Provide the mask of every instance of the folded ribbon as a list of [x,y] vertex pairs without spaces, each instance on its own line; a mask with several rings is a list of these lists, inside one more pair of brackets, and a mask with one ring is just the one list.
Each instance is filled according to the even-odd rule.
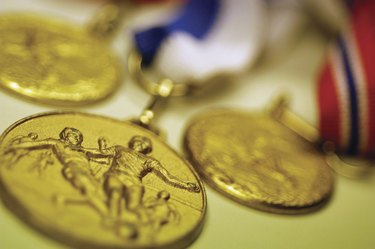
[[375,1],[371,0],[358,0],[351,3],[351,16],[350,20],[335,44],[331,49],[325,65],[321,73],[318,85],[318,99],[320,115],[320,130],[322,139],[334,142],[341,151],[351,154],[374,155],[375,151],[375,71],[373,67],[375,64]]
[[189,0],[183,7],[175,18],[166,24],[135,33],[136,45],[142,56],[144,66],[151,65],[174,80],[203,82],[207,79],[219,73],[229,73],[241,71],[253,62],[260,50],[263,40],[265,31],[262,26],[266,21],[266,6],[263,0]]

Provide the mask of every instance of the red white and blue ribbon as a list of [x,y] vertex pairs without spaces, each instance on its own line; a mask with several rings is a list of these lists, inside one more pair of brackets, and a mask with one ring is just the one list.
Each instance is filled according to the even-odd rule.
[[216,74],[237,72],[246,68],[254,61],[262,46],[264,35],[266,31],[263,26],[266,22],[266,3],[262,0],[189,0],[171,21],[159,26],[150,28],[136,33],[135,38],[136,45],[142,57],[144,66],[150,65],[174,80],[202,82]]
[[375,151],[375,57],[375,1],[371,0],[357,0],[352,3],[351,8],[351,17],[350,21],[336,43],[331,50],[325,66],[322,71],[319,82],[318,89],[318,97],[320,116],[320,131],[323,139],[334,142],[342,151],[351,154],[374,155]]

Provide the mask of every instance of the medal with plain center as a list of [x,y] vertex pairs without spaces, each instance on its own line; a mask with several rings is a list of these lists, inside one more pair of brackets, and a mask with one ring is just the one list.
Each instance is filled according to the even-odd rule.
[[80,248],[184,248],[198,236],[201,229],[206,208],[206,198],[203,186],[192,167],[164,143],[158,135],[131,122],[126,122],[89,114],[62,112],[41,114],[29,117],[17,122],[5,131],[0,140],[0,149],[1,159],[0,168],[1,184],[0,195],[7,207],[24,221],[41,232],[63,243]]

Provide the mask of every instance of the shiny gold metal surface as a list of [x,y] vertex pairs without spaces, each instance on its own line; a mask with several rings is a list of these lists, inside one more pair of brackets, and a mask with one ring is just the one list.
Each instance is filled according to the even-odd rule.
[[316,151],[312,145],[266,113],[248,113],[230,110],[219,110],[203,114],[196,118],[188,127],[185,137],[185,148],[189,159],[203,178],[216,190],[236,201],[247,206],[270,212],[291,214],[308,212],[317,209],[329,199],[333,190],[333,177],[324,159],[324,155]]
[[82,27],[64,22],[55,21],[37,16],[17,14],[0,15],[0,85],[13,92],[44,103],[63,105],[74,105],[94,102],[104,98],[111,94],[122,80],[120,67],[104,40],[95,37]]
[[206,197],[202,184],[191,166],[166,145],[157,135],[132,123],[119,121],[99,116],[79,113],[47,113],[26,118],[13,125],[5,131],[0,140],[0,149],[1,161],[0,166],[1,186],[0,190],[1,198],[8,208],[23,220],[43,233],[66,244],[81,248],[184,248],[197,237],[201,229],[206,208]]
[[[129,72],[136,82],[151,95],[159,95],[159,82],[154,82],[146,77],[145,73],[143,72],[141,64],[142,58],[140,54],[135,50],[130,52],[128,59],[128,66]],[[170,96],[183,96],[192,94],[193,88],[191,84],[183,83],[174,83],[174,88]]]

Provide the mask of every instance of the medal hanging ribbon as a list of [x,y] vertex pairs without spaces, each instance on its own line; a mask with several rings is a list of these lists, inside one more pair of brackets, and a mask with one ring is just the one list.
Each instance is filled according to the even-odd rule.
[[371,0],[359,0],[353,2],[351,6],[351,18],[335,44],[330,50],[326,63],[321,73],[318,85],[318,97],[320,117],[320,131],[323,139],[334,142],[340,151],[353,155],[357,154],[366,155],[374,155],[375,149],[375,70],[372,68],[375,64],[375,29],[373,25],[375,22],[375,2]]
[[[172,2],[172,0],[133,0],[133,2],[140,4],[156,4],[168,2]],[[178,0],[173,0],[176,1],[178,2]]]
[[136,33],[135,38],[136,46],[143,59],[143,66],[153,66],[159,71],[178,81],[203,81],[219,73],[229,73],[241,71],[247,67],[255,60],[263,41],[263,29],[258,26],[264,23],[265,2],[259,0],[188,0],[176,15],[174,19],[160,26],[150,28]]

